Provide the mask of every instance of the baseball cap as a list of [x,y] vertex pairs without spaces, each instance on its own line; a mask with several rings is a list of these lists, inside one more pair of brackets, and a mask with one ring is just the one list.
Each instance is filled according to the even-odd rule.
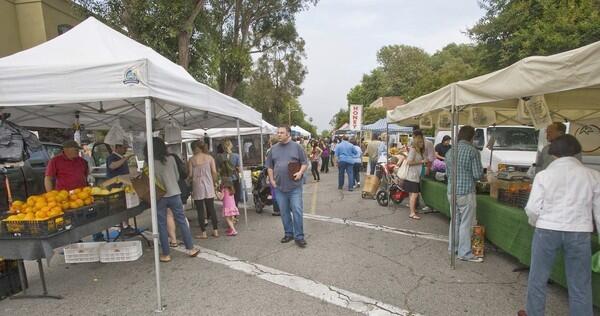
[[65,148],[73,148],[82,149],[82,148],[76,141],[72,140],[68,140],[68,141],[63,142],[62,147]]

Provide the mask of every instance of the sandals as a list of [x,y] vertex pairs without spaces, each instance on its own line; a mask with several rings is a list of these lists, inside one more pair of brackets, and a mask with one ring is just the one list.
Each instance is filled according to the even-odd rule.
[[190,249],[186,251],[186,254],[190,257],[197,257],[200,252],[200,249]]
[[422,218],[415,214],[412,215],[409,215],[409,217],[410,219],[419,220]]
[[177,248],[179,245],[179,243],[177,242],[169,242],[169,247],[173,248]]
[[169,255],[160,255],[159,257],[159,261],[162,262],[170,262],[171,260],[171,256]]
[[203,232],[198,235],[194,236],[196,239],[206,239],[208,238],[206,232]]

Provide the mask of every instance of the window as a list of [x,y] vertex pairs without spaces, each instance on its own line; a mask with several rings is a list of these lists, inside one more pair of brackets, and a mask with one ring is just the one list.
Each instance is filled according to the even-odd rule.
[[477,149],[482,150],[485,145],[484,132],[484,130],[479,128],[475,130],[475,134],[473,142],[474,145]]

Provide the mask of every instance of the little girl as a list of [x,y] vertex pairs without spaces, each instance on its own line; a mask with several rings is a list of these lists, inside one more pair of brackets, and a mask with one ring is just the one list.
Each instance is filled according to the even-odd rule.
[[225,180],[221,186],[221,190],[223,197],[223,215],[229,227],[226,231],[226,236],[236,236],[237,232],[234,225],[234,216],[239,216],[239,211],[235,204],[234,193],[235,195],[235,190],[231,181]]

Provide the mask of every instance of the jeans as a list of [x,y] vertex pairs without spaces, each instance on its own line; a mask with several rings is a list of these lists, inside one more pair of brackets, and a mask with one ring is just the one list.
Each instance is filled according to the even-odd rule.
[[346,162],[340,161],[338,163],[339,174],[338,175],[338,189],[342,189],[344,184],[344,173],[347,173],[348,177],[348,191],[352,191],[353,184],[354,180],[353,168],[354,164]]
[[377,159],[369,159],[369,165],[370,171],[370,175],[374,175],[375,173],[375,171],[377,163]]
[[593,315],[591,273],[591,232],[565,232],[536,228],[533,237],[531,255],[531,263],[528,281],[526,311],[529,316],[535,316],[544,315],[546,296],[546,286],[558,251],[562,249],[564,254],[564,261],[568,287],[569,307],[569,315]]
[[311,172],[314,179],[315,180],[320,180],[319,168],[318,167],[319,161],[311,161]]
[[363,163],[355,163],[353,167],[354,179],[354,183],[356,184],[360,183],[360,171],[362,164]]
[[[451,243],[454,242],[457,250],[458,257],[466,259],[473,258],[474,256],[472,252],[471,242],[472,228],[475,217],[476,205],[476,197],[475,192],[463,195],[457,195],[457,202],[456,208],[457,212],[456,221],[456,230],[454,234],[452,232],[452,225],[450,225],[449,230],[450,241],[448,251],[451,252]],[[448,195],[449,202],[451,203],[451,195]],[[453,238],[458,234],[458,239]]]
[[327,173],[329,172],[329,156],[325,157],[321,157],[322,159],[322,163],[321,170],[319,171]]
[[183,239],[186,249],[193,249],[193,243],[190,230],[184,214],[183,205],[179,194],[168,197],[162,197],[157,203],[157,212],[158,222],[159,238],[163,255],[169,255],[170,251],[166,220],[167,207],[171,209],[176,223],[181,231]]
[[195,200],[195,204],[198,216],[199,225],[203,233],[206,229],[205,218],[205,209],[206,211],[206,217],[210,218],[212,225],[213,230],[218,230],[218,225],[216,213],[214,205],[214,198],[208,198],[201,200]]
[[279,188],[275,188],[275,195],[280,211],[282,222],[283,223],[285,236],[293,236],[295,240],[304,240],[303,225],[303,201],[302,194],[303,190],[301,186],[291,191],[287,192],[280,191]]

